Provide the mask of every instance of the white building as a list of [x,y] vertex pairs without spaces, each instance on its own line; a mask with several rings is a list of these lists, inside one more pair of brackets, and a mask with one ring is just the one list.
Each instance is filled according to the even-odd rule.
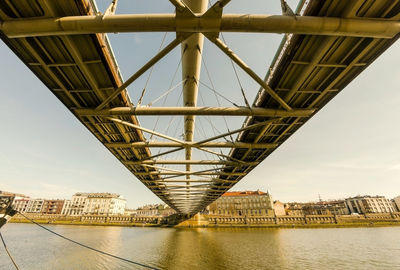
[[147,205],[137,208],[136,211],[137,216],[143,217],[144,216],[157,216],[159,211],[158,208],[159,205],[157,204],[153,204],[155,205]]
[[68,207],[69,208],[65,207],[64,212],[68,213],[67,215],[75,216],[79,216],[83,215],[83,213],[85,206],[86,205],[88,196],[91,193],[77,193],[72,196],[71,202],[68,206]]
[[136,215],[140,217],[155,216],[168,216],[176,213],[176,211],[167,205],[165,204],[154,204],[150,205],[147,205],[140,207],[136,209]]
[[92,214],[99,215],[123,215],[125,210],[126,204],[126,200],[122,196],[118,194],[104,193],[88,193],[87,196],[85,206],[83,210],[83,214],[94,215]]
[[137,214],[137,210],[135,209],[127,209],[129,208],[125,209],[124,214],[124,215],[129,216],[136,216]]
[[26,208],[26,212],[29,213],[41,213],[44,203],[44,199],[33,199],[29,200]]
[[72,211],[71,207],[72,205],[72,201],[70,200],[65,200],[61,213],[61,215],[71,215],[71,211]]
[[361,214],[370,213],[386,213],[395,212],[395,211],[390,201],[383,196],[356,196],[358,197],[349,198],[345,200],[345,202],[351,213],[357,213]]
[[28,205],[29,200],[30,202],[30,198],[22,198],[20,199],[15,199],[13,204],[13,208],[17,211],[22,213],[26,212]]
[[398,196],[393,199],[395,206],[396,204],[397,209],[395,210],[400,211],[400,196]]
[[273,208],[275,216],[282,216],[286,215],[285,205],[281,202],[277,200],[273,202]]

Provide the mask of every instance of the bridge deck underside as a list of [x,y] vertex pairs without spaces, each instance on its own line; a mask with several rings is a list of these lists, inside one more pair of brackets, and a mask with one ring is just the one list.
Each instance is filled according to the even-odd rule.
[[[2,34],[2,39],[51,91],[130,171],[162,200],[178,211],[182,211],[181,204],[182,197],[175,197],[161,180],[162,177],[157,169],[143,165],[146,161],[151,161],[152,154],[149,148],[145,146],[139,148],[111,147],[111,143],[122,143],[145,142],[142,131],[134,127],[125,125],[97,116],[83,116],[75,113],[75,109],[95,108],[114,92],[123,82],[105,34],[99,34],[15,38],[11,39]],[[284,39],[275,59],[265,79],[269,86],[292,108],[319,110],[365,69],[397,39],[378,39],[374,38],[306,35],[288,35]],[[235,160],[236,166],[226,165],[204,192],[190,191],[192,197],[190,213],[195,213],[202,209],[229,189],[272,153],[277,148],[244,148],[232,147],[227,160]],[[389,18],[400,13],[400,1],[386,0],[379,1],[365,0],[355,1],[328,0],[324,1],[309,1],[300,13],[305,16]],[[95,14],[94,6],[85,1],[15,0],[0,2],[0,20],[12,18],[73,16]],[[279,146],[311,117],[286,117],[278,118],[249,116],[244,123],[243,127],[262,122],[267,123],[239,133],[235,142],[252,143],[267,143]],[[252,106],[273,109],[282,109],[280,104],[261,88]],[[110,103],[111,107],[128,107],[132,105],[127,92],[123,91],[119,96]],[[117,116],[116,118],[135,125],[140,125],[136,116]]]

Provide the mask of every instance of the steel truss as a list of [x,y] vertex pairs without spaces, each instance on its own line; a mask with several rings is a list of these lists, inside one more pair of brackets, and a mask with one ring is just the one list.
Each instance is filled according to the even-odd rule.
[[[12,18],[0,10],[0,31],[9,39],[22,39],[21,43],[38,61],[30,65],[43,67],[45,71],[59,87],[58,91],[65,93],[74,101],[70,109],[82,122],[86,121],[94,135],[108,139],[100,141],[149,188],[159,197],[180,213],[193,214],[201,210],[235,184],[283,142],[288,133],[307,120],[321,107],[318,102],[327,94],[340,91],[333,82],[323,92],[317,89],[299,89],[316,65],[322,68],[341,68],[349,71],[354,67],[366,67],[367,63],[356,60],[350,64],[338,63],[320,63],[326,48],[322,46],[314,61],[309,62],[293,61],[292,64],[303,65],[310,68],[293,88],[272,87],[270,83],[259,76],[219,38],[221,32],[282,33],[312,36],[323,36],[326,47],[333,45],[337,38],[358,38],[364,41],[368,39],[374,40],[364,50],[378,46],[379,40],[391,40],[400,33],[399,15],[375,17],[355,17],[353,13],[362,7],[363,0],[353,1],[342,15],[337,17],[327,16],[302,16],[238,14],[223,14],[223,9],[231,0],[220,0],[207,10],[208,0],[169,0],[176,8],[175,14],[139,14],[115,15],[116,1],[103,14],[91,12],[83,16],[55,16],[50,4],[41,0],[49,16],[42,18]],[[111,88],[110,94],[104,95],[94,79],[89,80],[91,88],[95,90],[100,100],[93,106],[80,106],[71,93],[92,91],[65,88],[52,69],[62,67],[63,63],[49,65],[29,42],[27,38],[35,40],[43,36],[58,36],[65,44],[76,63],[88,78],[92,77],[71,37],[78,35],[97,34],[111,32],[176,32],[176,38],[162,49],[144,65],[126,80]],[[261,90],[253,105],[245,107],[198,107],[197,103],[204,36],[208,39],[258,84]],[[183,106],[179,107],[164,107],[134,106],[129,100],[126,89],[180,44],[182,55]],[[224,133],[199,141],[194,141],[196,116],[248,116],[242,128]],[[184,116],[184,137],[180,139],[142,126],[135,120],[137,116]],[[306,102],[291,102],[295,94],[321,95],[306,107]],[[214,159],[196,160],[192,159],[194,149],[212,156]],[[147,133],[164,140],[154,141],[145,141],[141,133]],[[171,159],[171,153],[185,151],[185,159]],[[149,148],[172,148],[165,152],[152,155]],[[213,151],[208,148],[230,148],[229,154]],[[116,130],[124,139],[115,141],[110,130]],[[135,140],[125,134],[132,129],[139,137]],[[125,106],[115,106],[115,100],[124,99]],[[209,168],[195,171],[193,167],[202,165]],[[262,140],[266,135],[276,139],[267,142]],[[185,166],[184,171],[172,166]],[[135,154],[128,157],[127,150]],[[306,4],[301,0],[300,8]],[[232,135],[238,136],[232,141]]]

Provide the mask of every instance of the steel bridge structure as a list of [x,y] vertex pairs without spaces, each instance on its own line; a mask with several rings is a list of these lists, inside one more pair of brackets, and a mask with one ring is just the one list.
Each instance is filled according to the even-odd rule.
[[[224,14],[223,9],[231,0],[220,0],[210,6],[207,0],[169,0],[175,7],[174,14],[116,14],[117,0],[113,1],[104,13],[98,12],[95,1],[83,0],[5,0],[0,2],[0,37],[7,45],[89,131],[130,171],[150,190],[179,213],[192,215],[205,208],[249,173],[374,61],[378,57],[400,37],[400,0],[300,0],[296,11],[292,12],[285,2],[281,0],[283,15],[247,14]],[[246,106],[198,106],[198,95],[204,38],[210,41],[258,84],[260,88],[253,103],[246,102]],[[132,103],[127,88],[175,48],[181,46],[182,76],[182,106],[155,107]],[[176,32],[176,37],[126,80],[122,78],[106,33],[119,32]],[[272,33],[286,34],[265,77],[256,74],[221,38],[221,32]],[[240,128],[232,129],[201,140],[195,140],[196,117],[239,116],[246,117]],[[178,116],[184,119],[182,138],[170,136],[159,130],[143,127],[137,117],[155,116]],[[210,159],[195,159],[193,151],[205,152]],[[181,159],[173,158],[176,152],[182,153]],[[150,139],[145,135],[150,135],[158,140]],[[165,149],[157,153],[152,149]]]

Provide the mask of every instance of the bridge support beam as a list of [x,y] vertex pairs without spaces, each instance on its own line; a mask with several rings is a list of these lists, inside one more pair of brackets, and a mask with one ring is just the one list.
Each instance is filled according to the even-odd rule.
[[[216,148],[244,148],[261,149],[265,149],[276,148],[279,144],[269,143],[254,143],[232,142],[211,142],[199,144],[199,143],[194,142],[186,145],[193,147]],[[160,148],[169,147],[181,147],[182,145],[181,143],[167,142],[160,141],[158,142],[151,141],[149,142],[143,142],[121,143],[105,143],[106,147],[117,148],[133,148],[154,147]]]
[[230,116],[252,116],[275,117],[309,117],[314,113],[315,109],[293,109],[289,111],[287,110],[271,109],[255,107],[247,108],[249,107],[118,107],[116,108],[104,109],[100,110],[92,109],[76,109],[74,112],[80,116],[101,116],[124,115],[155,115],[159,116],[166,115],[192,115],[215,116],[221,116],[225,115]]
[[190,164],[193,165],[219,165],[236,166],[245,164],[246,165],[250,166],[254,166],[258,164],[258,162],[247,162],[241,163],[233,161],[219,160],[145,160],[143,161],[125,161],[124,164],[129,165],[134,165],[153,164],[174,165]]
[[194,17],[177,19],[175,14],[127,14],[125,15],[89,16],[72,16],[57,18],[35,19],[14,19],[0,22],[0,30],[10,38],[57,35],[66,35],[100,33],[131,32],[176,32],[178,27],[180,32],[201,33],[224,32],[274,33],[287,33],[317,35],[346,36],[381,38],[392,38],[400,32],[400,21],[388,19],[348,18],[325,17],[268,15],[262,14],[223,14],[221,19],[209,18],[198,15]]

